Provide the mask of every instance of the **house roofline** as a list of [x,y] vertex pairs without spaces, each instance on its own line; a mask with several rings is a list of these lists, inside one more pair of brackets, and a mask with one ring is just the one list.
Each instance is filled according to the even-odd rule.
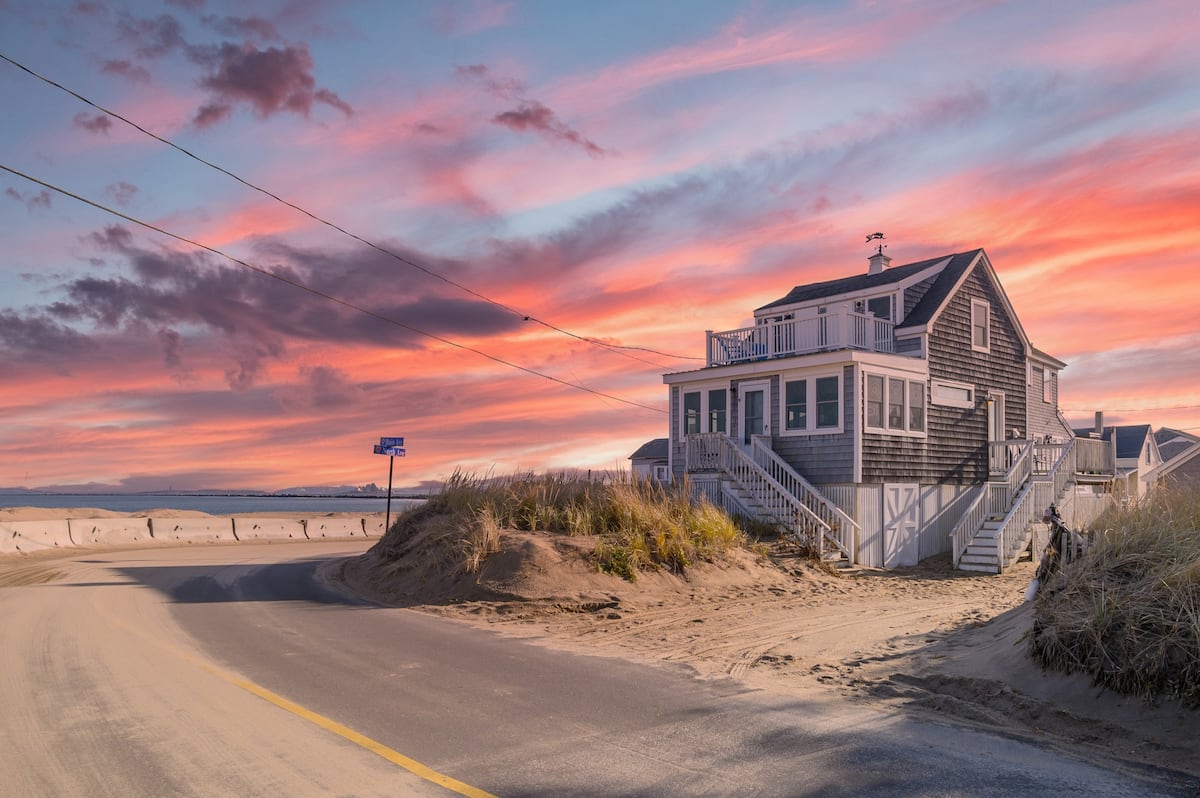
[[946,298],[936,309],[926,324],[919,327],[906,328],[906,330],[931,329],[950,303],[950,299],[957,294],[976,266],[983,264],[985,268],[985,273],[995,289],[1017,333],[1026,357],[1031,355],[1032,346],[1028,337],[985,251],[981,248],[947,293]]
[[1200,454],[1200,442],[1197,442],[1187,449],[1184,450],[1170,460],[1148,469],[1146,476],[1146,480],[1156,480],[1169,475],[1174,470],[1194,457]]

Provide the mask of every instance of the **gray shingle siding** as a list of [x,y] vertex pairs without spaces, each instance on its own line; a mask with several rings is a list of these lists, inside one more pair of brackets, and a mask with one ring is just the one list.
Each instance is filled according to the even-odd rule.
[[917,283],[904,291],[904,303],[903,312],[904,318],[908,316],[924,296],[937,279],[937,274],[931,277]]
[[[930,337],[928,359],[931,379],[941,379],[972,384],[976,388],[975,407],[966,410],[930,404],[926,467],[935,480],[956,483],[985,481],[987,477],[987,411],[984,402],[990,390],[1005,394],[1005,429],[1024,428],[1026,416],[1026,358],[1022,341],[994,286],[981,265],[976,265],[955,296],[950,298],[934,324]],[[989,352],[974,352],[971,347],[971,299],[985,299],[989,305],[991,323]]]

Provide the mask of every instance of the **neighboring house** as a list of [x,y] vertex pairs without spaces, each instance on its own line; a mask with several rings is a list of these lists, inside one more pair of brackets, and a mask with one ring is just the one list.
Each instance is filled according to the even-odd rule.
[[644,444],[628,458],[632,461],[632,471],[634,476],[662,482],[670,482],[669,458],[668,454],[669,442],[667,438],[657,438],[649,441]]
[[790,526],[833,556],[864,565],[894,567],[950,550],[958,566],[996,572],[1016,560],[1050,501],[1068,501],[1078,471],[1095,471],[1097,480],[1112,477],[1112,457],[1103,441],[1076,443],[1058,408],[1058,377],[1064,363],[1032,346],[984,250],[980,249],[893,267],[881,251],[870,258],[866,274],[795,287],[788,294],[755,310],[753,327],[707,334],[707,367],[663,376],[670,392],[670,466],[675,479],[687,475],[695,487],[729,510]]
[[1075,436],[1102,440],[1108,442],[1115,440],[1116,472],[1115,489],[1119,497],[1137,499],[1147,494],[1155,479],[1154,470],[1162,461],[1157,441],[1150,424],[1103,427],[1102,415],[1098,415],[1097,429],[1074,429]]
[[1200,488],[1200,437],[1181,431],[1163,427],[1154,434],[1162,462],[1151,470],[1149,477],[1160,484],[1184,484]]

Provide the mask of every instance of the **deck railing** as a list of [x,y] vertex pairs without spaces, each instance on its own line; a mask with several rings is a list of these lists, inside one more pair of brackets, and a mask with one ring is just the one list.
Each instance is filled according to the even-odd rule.
[[714,366],[846,348],[883,352],[894,352],[894,322],[869,314],[839,311],[808,319],[786,319],[728,331],[707,333],[707,365]]
[[1076,454],[1075,473],[1109,475],[1115,474],[1115,448],[1111,441],[1105,441],[1100,439],[1078,437],[1074,439]]

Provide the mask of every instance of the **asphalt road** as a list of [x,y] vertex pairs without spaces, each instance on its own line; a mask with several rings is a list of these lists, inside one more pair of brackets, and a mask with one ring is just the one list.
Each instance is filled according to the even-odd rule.
[[342,596],[313,578],[320,561],[359,552],[365,545],[339,542],[78,552],[64,559],[22,561],[35,582],[41,569],[60,572],[54,581],[0,588],[0,796],[332,795],[351,796],[497,795],[502,796],[802,796],[851,795],[936,796],[1195,796],[1195,788],[1152,771],[1107,770],[1029,743],[849,703],[830,692],[800,698],[750,691],[730,680],[698,680],[687,670],[570,653],[409,610],[381,608]]

